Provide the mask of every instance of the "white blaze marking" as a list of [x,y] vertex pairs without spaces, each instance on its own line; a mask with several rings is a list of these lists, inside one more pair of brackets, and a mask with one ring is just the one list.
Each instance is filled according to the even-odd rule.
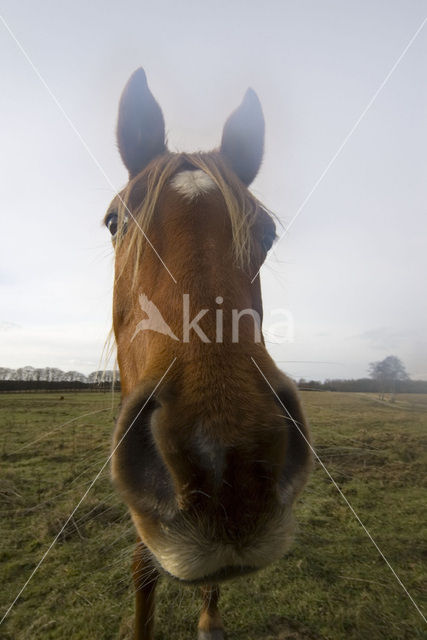
[[172,187],[182,195],[191,199],[197,196],[208,192],[216,188],[215,182],[213,181],[211,177],[201,170],[197,169],[198,170],[185,170],[175,175],[171,182]]

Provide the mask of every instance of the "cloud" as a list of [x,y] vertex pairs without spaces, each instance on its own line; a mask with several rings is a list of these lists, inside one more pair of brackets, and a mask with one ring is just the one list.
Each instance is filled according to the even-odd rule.
[[5,321],[0,321],[0,332],[4,332],[22,328],[20,327],[22,326],[18,324],[13,322]]
[[367,342],[371,348],[381,350],[387,350],[400,349],[409,337],[408,331],[401,331],[393,329],[389,327],[378,327],[364,332],[355,337],[359,338]]
[[411,328],[405,330],[384,326],[371,329],[359,334],[354,337],[362,341],[368,349],[381,352],[381,356],[372,354],[371,360],[384,357],[388,355],[395,355],[402,359],[411,378],[416,379],[427,379],[427,342],[425,334],[421,329]]
[[[49,366],[64,369],[75,368],[87,374],[97,368],[102,368],[108,364],[104,347],[109,331],[109,326],[95,323],[86,323],[62,325],[29,326],[21,327],[12,323],[6,323],[12,325],[0,333],[0,351],[2,355],[0,365],[12,368],[16,368],[29,365],[36,367],[42,367]],[[0,327],[4,324],[0,322]]]

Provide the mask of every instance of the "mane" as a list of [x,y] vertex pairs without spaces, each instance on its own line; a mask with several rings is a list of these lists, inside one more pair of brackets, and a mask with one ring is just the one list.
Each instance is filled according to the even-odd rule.
[[[215,183],[224,200],[231,224],[234,259],[237,266],[245,270],[249,267],[252,251],[252,229],[260,209],[271,215],[231,170],[218,152],[213,151],[209,153],[169,153],[156,158],[139,174],[129,182],[127,186],[120,194],[118,200],[118,228],[116,236],[116,248],[123,242],[126,232],[126,262],[132,254],[133,266],[133,281],[135,282],[141,257],[150,234],[150,229],[155,222],[155,215],[160,195],[170,180],[181,170],[192,168],[204,171]],[[126,221],[132,217],[135,223],[126,231]]]

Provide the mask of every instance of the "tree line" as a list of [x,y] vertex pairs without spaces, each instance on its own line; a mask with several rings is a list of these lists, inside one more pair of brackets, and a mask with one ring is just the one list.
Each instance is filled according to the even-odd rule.
[[[401,360],[392,354],[381,361],[369,363],[369,377],[354,379],[327,379],[323,381],[300,378],[297,383],[300,389],[307,390],[378,393],[382,397],[388,392],[392,398],[398,393],[427,393],[427,381],[410,379],[405,367]],[[112,389],[113,383],[116,390],[120,389],[120,374],[111,370],[100,370],[92,372],[88,376],[76,371],[69,371],[65,372],[57,368],[36,368],[28,366],[16,369],[0,367],[0,391],[12,391],[62,389]]]
[[77,371],[67,371],[65,372],[60,369],[51,367],[37,368],[26,366],[21,368],[15,369],[0,367],[0,391],[48,390],[89,389],[111,389],[113,384],[116,389],[120,389],[120,378],[119,373],[111,370],[100,370],[92,372],[87,376]]
[[405,381],[397,381],[394,392],[388,390],[384,390],[383,386],[380,381],[368,378],[350,379],[326,379],[325,381],[309,380],[301,378],[297,381],[298,387],[302,390],[337,391],[348,392],[358,392],[377,393],[381,396],[387,393],[427,393],[427,381],[421,380],[413,380],[409,379]]
[[401,360],[393,355],[389,355],[384,360],[370,363],[368,369],[370,377],[355,379],[327,379],[323,382],[312,380],[308,381],[302,378],[297,382],[300,389],[330,391],[349,391],[378,393],[381,398],[384,398],[385,394],[390,394],[393,400],[397,393],[427,393],[427,381],[410,379],[405,367]]

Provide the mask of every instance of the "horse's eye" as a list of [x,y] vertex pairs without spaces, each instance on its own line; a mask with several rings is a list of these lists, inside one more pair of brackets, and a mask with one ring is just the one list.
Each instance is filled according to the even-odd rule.
[[271,248],[273,244],[277,237],[275,230],[271,229],[273,230],[270,230],[264,234],[262,243],[265,251],[268,252]]
[[113,237],[116,235],[118,227],[118,216],[117,212],[112,212],[107,215],[107,216],[105,220],[105,225],[109,230],[111,234]]

